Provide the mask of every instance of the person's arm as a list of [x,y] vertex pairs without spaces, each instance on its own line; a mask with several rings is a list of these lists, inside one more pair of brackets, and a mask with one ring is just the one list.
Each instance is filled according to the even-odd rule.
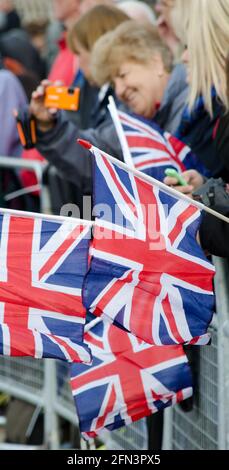
[[80,188],[83,194],[91,194],[92,157],[90,152],[77,143],[78,138],[86,140],[105,151],[120,159],[122,158],[122,154],[119,142],[113,124],[104,124],[95,129],[90,129],[82,131],[78,130],[76,126],[71,122],[67,120],[60,114],[54,127],[51,131],[45,133],[38,132],[37,148],[47,160],[63,173],[66,178]]
[[96,146],[118,158],[122,158],[121,148],[117,137],[116,132],[111,120],[95,129],[79,130],[72,122],[68,121],[63,113],[57,111],[57,109],[47,109],[44,105],[44,101],[45,91],[50,82],[45,80],[41,84],[33,94],[30,106],[30,112],[35,116],[37,123],[37,148],[44,157],[58,169],[61,170],[66,178],[77,186],[82,195],[91,193],[92,160],[90,152],[80,146],[77,142],[78,138],[87,140],[92,144]]

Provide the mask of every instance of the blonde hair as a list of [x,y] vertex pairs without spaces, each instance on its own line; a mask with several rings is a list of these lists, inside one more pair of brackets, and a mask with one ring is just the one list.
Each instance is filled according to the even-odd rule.
[[119,24],[129,19],[128,15],[119,9],[113,6],[101,4],[94,7],[80,17],[81,18],[77,21],[68,34],[68,44],[70,48],[74,53],[78,54],[77,47],[77,41],[86,51],[91,52],[94,44],[97,40],[99,38],[106,32],[116,28]]
[[[212,117],[213,112],[212,103],[212,87],[214,87],[218,96],[227,109],[229,108],[229,103],[226,86],[226,60],[229,42],[229,0],[176,0],[175,7],[175,12],[181,17],[185,18],[183,31],[180,30],[183,42],[187,45],[189,54],[190,82],[189,105],[191,111],[198,97],[202,94],[206,109]],[[189,10],[189,20],[183,15],[188,3]]]
[[172,56],[167,46],[161,40],[156,27],[151,25],[141,24],[133,20],[129,20],[119,25],[115,30],[105,34],[97,41],[92,51],[91,64],[91,68],[92,74],[97,84],[101,86],[105,83],[114,81],[113,79],[117,74],[122,64],[127,61],[131,61],[142,64],[146,64],[151,60],[154,54],[160,54],[162,58],[166,71],[170,73],[172,66]]
[[229,103],[229,52],[228,52],[226,60],[226,81],[227,97]]
[[171,19],[171,25],[175,34],[182,44],[182,45],[186,44],[187,40],[187,31],[189,23],[190,15],[190,5],[193,0],[170,0],[170,7],[171,11],[170,15]]

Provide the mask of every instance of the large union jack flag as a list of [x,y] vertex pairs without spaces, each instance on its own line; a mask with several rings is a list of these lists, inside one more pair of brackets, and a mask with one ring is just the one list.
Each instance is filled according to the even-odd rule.
[[109,157],[94,147],[91,147],[95,157],[94,174],[94,198],[97,218],[91,250],[92,259],[89,272],[84,283],[83,296],[85,306],[96,316],[105,315],[116,324],[124,327],[141,339],[155,345],[184,343],[197,344],[206,344],[210,341],[207,329],[212,318],[214,305],[213,284],[214,269],[195,239],[201,218],[200,211],[190,202],[175,198],[151,183],[147,182],[130,171],[127,166]]
[[118,114],[133,160],[134,165],[138,169],[160,181],[163,181],[165,177],[165,169],[170,168],[176,169],[180,173],[190,169],[196,169],[202,174],[207,175],[208,173],[206,169],[192,152],[190,148],[178,139],[167,132],[163,132],[154,122],[123,112],[119,111]]
[[111,430],[138,420],[163,408],[176,404],[192,395],[192,380],[190,370],[182,346],[171,346],[163,347],[151,346],[139,340],[131,334],[124,331],[99,319],[99,323],[92,322],[89,330],[85,335],[85,340],[91,349],[93,357],[93,362],[91,366],[85,366],[81,364],[75,364],[71,366],[71,385],[79,418],[80,428],[85,437],[93,437],[104,428]]
[[85,310],[82,304],[81,296],[83,280],[88,267],[88,252],[91,228],[90,223],[67,221],[48,221],[42,218],[30,217],[20,217],[19,215],[4,214],[0,216],[0,354],[12,356],[31,356],[37,358],[49,357],[62,359],[71,362],[90,362],[90,352],[87,346],[83,344],[83,338],[85,319]]

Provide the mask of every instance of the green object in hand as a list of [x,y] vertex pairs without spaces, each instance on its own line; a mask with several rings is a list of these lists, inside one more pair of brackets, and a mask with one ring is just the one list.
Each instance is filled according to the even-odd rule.
[[177,180],[177,184],[182,186],[186,186],[187,184],[187,183],[181,175],[174,169],[171,169],[169,168],[165,170],[165,172],[166,176],[176,178]]

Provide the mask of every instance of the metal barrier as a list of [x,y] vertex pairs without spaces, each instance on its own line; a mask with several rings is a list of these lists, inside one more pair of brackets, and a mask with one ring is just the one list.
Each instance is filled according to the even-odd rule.
[[216,267],[216,273],[215,284],[217,313],[215,317],[211,328],[212,336],[212,345],[200,348],[198,387],[195,400],[193,410],[187,413],[183,412],[179,406],[166,412],[165,422],[164,449],[197,450],[216,450],[229,449],[229,344],[228,340],[229,332],[229,292],[226,283],[228,279],[228,263],[218,258],[214,258],[214,263]]
[[44,162],[42,162],[13,157],[8,157],[0,156],[0,168],[3,168],[17,170],[24,169],[32,171],[35,173],[37,180],[37,185],[21,189],[5,196],[5,200],[9,201],[13,199],[30,193],[34,191],[39,191],[41,213],[50,213],[50,199],[49,194],[42,182],[43,180],[43,174],[48,164]]
[[[14,397],[30,403],[36,407],[33,417],[29,426],[33,426],[36,418],[41,410],[44,412],[44,446],[51,449],[58,449],[60,444],[60,439],[58,421],[58,416],[63,418],[77,426],[77,418],[74,403],[67,376],[64,373],[64,378],[58,374],[59,361],[55,361],[50,359],[42,360],[35,360],[31,358],[18,358],[0,357],[0,390]],[[64,382],[59,387],[58,383],[60,380]],[[68,365],[63,363],[67,370]]]
[[[169,450],[214,450],[229,449],[229,334],[229,290],[226,283],[229,278],[229,269],[227,261],[217,258],[213,258],[216,269],[215,285],[217,314],[215,315],[210,329],[213,343],[209,346],[195,348],[199,354],[198,362],[199,364],[197,389],[192,412],[184,412],[178,404],[175,408],[169,408],[165,410],[165,418],[163,448]],[[133,449],[133,443],[138,449],[142,449],[141,443],[144,439],[144,430],[139,422],[124,429],[114,432],[105,439],[108,448],[119,449]]]
[[142,419],[138,421],[127,426],[121,428],[115,431],[110,432],[108,431],[104,431],[101,436],[105,443],[106,449],[111,450],[147,450],[148,444],[148,440],[146,420]]

